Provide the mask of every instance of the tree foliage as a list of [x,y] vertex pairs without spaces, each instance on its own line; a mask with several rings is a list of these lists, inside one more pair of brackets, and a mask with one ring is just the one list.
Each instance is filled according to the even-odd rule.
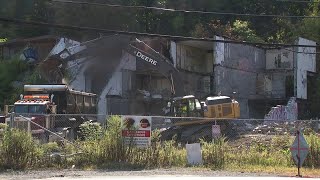
[[21,93],[23,93],[23,84],[30,84],[45,83],[46,81],[45,79],[40,76],[40,72],[36,69],[33,68],[33,67],[21,60],[16,56],[15,56],[10,59],[0,61],[0,105],[1,109],[4,105],[14,103],[18,98]]
[[[309,37],[318,39],[319,33],[316,31],[319,25],[319,19],[284,18],[278,17],[260,17],[208,14],[190,13],[155,10],[140,8],[114,7],[97,5],[75,4],[52,2],[48,0],[32,0],[28,1],[8,0],[0,0],[0,14],[1,16],[46,22],[52,22],[70,25],[103,28],[117,30],[167,34],[175,35],[190,36],[195,35],[200,36],[211,37],[216,34],[235,36],[241,39],[257,41],[276,42],[292,42],[297,36],[302,35]],[[257,0],[258,1],[246,0],[204,0],[200,1],[188,0],[93,0],[89,2],[123,5],[140,6],[149,6],[182,10],[189,10],[255,14],[270,14],[300,16],[309,15],[319,15],[318,3],[298,3],[283,1]],[[62,29],[51,29],[46,27],[32,26],[18,26],[5,23],[0,24],[0,37],[3,38],[27,37],[51,33],[69,36],[81,39],[88,39],[98,36],[98,33],[79,32]],[[228,26],[233,28],[232,34],[228,34]]]
[[[293,43],[299,37],[303,37],[320,43],[320,18],[295,18],[273,17],[265,17],[243,16],[227,14],[211,14],[189,13],[178,11],[166,11],[141,8],[115,7],[97,5],[61,3],[55,2],[48,0],[31,0],[27,1],[11,0],[0,0],[0,16],[13,18],[61,24],[84,27],[91,27],[121,31],[130,31],[184,36],[207,37],[212,37],[215,35],[220,35],[228,37],[232,39],[254,42]],[[180,10],[188,10],[232,13],[239,14],[254,14],[302,16],[319,16],[319,0],[315,0],[308,3],[299,3],[287,1],[255,0],[203,0],[199,1],[191,0],[92,0],[86,2],[112,4],[128,6],[149,6]],[[100,35],[98,32],[90,32],[61,29],[55,29],[42,26],[29,26],[18,24],[3,23],[0,24],[0,39],[6,38],[9,40],[22,37],[28,37],[51,34],[55,34],[61,36],[66,36],[81,41],[95,38]],[[4,80],[1,86],[0,102],[2,104],[4,95],[11,90],[8,82],[18,78],[14,75]],[[41,78],[36,73],[30,75],[29,81],[41,81]],[[5,67],[0,73],[0,78],[9,72]]]
[[5,103],[13,103],[16,98],[17,100],[18,94],[21,90],[13,85],[13,82],[17,81],[17,80],[22,78],[23,74],[23,72],[27,70],[27,65],[21,61],[16,59],[11,59],[13,60],[9,60],[0,62],[0,104],[2,108]]

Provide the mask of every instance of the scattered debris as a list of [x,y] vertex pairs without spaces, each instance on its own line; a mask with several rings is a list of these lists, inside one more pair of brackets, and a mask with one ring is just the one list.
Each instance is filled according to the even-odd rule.
[[282,105],[277,105],[276,107],[272,107],[270,111],[265,117],[264,119],[269,120],[297,120],[298,118],[298,108],[297,104],[296,99],[295,97],[291,97],[288,102],[286,106]]

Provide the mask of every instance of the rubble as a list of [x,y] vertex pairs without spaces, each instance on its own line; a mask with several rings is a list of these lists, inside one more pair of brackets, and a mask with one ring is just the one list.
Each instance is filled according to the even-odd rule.
[[265,118],[263,119],[270,120],[297,120],[298,118],[298,108],[297,104],[296,99],[295,97],[291,97],[288,102],[287,105],[277,105],[276,107],[272,107],[269,113],[265,115]]

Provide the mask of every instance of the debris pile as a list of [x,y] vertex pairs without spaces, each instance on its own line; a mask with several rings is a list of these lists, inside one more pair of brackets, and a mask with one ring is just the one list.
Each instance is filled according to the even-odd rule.
[[272,107],[270,111],[265,117],[264,119],[269,120],[297,120],[298,118],[298,108],[295,97],[291,97],[288,102],[286,106],[282,105],[277,105],[276,107]]
[[280,122],[282,123],[276,122],[268,122],[261,125],[260,125],[253,129],[252,132],[255,133],[271,135],[279,135],[294,134],[295,132],[295,124],[291,122]]

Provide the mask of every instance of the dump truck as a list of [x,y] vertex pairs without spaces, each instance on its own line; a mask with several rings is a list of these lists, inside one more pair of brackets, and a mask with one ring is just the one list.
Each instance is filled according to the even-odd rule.
[[[195,139],[200,139],[197,137],[210,137],[212,124],[220,124],[223,132],[232,131],[229,125],[229,120],[233,120],[240,117],[240,107],[237,101],[227,96],[209,96],[206,98],[201,100],[193,95],[188,95],[185,90],[184,81],[180,72],[173,64],[171,61],[160,53],[156,51],[142,41],[136,38],[133,41],[131,37],[128,41],[121,43],[117,41],[119,44],[116,46],[136,58],[136,62],[140,64],[144,70],[153,71],[157,72],[166,78],[169,82],[171,86],[171,97],[166,108],[166,114],[158,114],[168,117],[167,119],[171,121],[171,126],[163,131],[162,134],[163,139],[170,139],[177,133],[183,141],[191,142]],[[72,59],[72,57],[76,57],[81,58],[88,55],[92,49],[84,47],[84,48],[74,46],[60,51],[69,53],[71,57],[64,58],[62,57],[58,58],[60,61],[66,63]],[[102,48],[102,46],[90,44],[90,47],[98,48]],[[206,132],[206,134],[202,134],[198,132]]]
[[[50,133],[39,126],[41,126],[53,132],[60,132],[68,130],[70,138],[75,138],[77,133],[78,128],[84,121],[89,120],[79,115],[84,114],[96,114],[97,110],[96,94],[78,91],[71,89],[66,84],[47,84],[45,85],[24,85],[24,94],[20,94],[20,99],[15,102],[14,105],[5,105],[5,111],[6,115],[13,112],[15,113],[15,117],[13,125],[14,127],[27,130],[32,133],[32,135],[39,138],[44,141],[48,141]],[[25,118],[30,118],[33,123],[28,122]],[[56,117],[55,114],[64,114]],[[10,117],[5,120],[9,123]]]

